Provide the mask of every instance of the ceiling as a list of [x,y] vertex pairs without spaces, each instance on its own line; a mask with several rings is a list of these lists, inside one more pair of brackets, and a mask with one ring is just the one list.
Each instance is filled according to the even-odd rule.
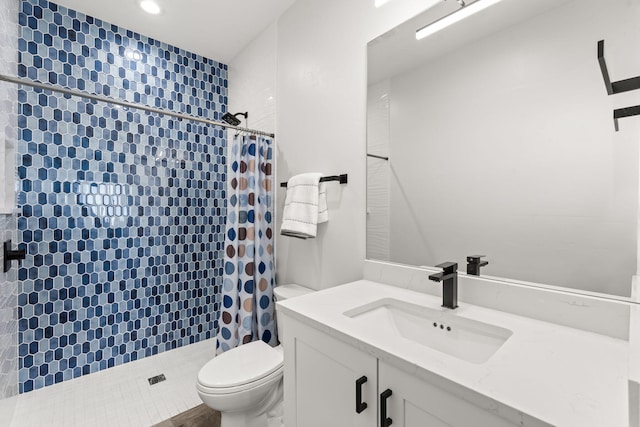
[[215,60],[227,64],[248,44],[284,12],[296,0],[156,0],[162,9],[161,15],[149,15],[138,6],[139,0],[53,0],[58,4],[119,26]]

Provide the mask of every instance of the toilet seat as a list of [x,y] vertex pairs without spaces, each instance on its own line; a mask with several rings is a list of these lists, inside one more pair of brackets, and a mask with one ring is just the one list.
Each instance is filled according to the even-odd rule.
[[214,358],[204,365],[198,374],[198,389],[204,393],[213,394],[231,394],[258,387],[263,384],[271,382],[278,378],[282,375],[284,358],[281,348],[273,348],[262,341],[256,341],[237,347]]

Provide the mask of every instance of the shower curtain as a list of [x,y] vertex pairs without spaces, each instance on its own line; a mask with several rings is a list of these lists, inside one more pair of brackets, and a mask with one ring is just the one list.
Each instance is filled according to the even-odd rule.
[[219,354],[236,346],[260,339],[273,346],[277,344],[276,326],[274,314],[273,288],[275,284],[273,245],[272,186],[272,145],[270,140],[259,136],[236,135],[228,151],[227,202],[227,214],[225,238],[224,272],[221,296],[221,308],[217,334],[217,353]]

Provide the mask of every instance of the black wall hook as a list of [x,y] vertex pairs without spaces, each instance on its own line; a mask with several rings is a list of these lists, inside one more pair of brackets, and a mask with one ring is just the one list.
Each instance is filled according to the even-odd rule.
[[26,250],[23,249],[11,250],[12,244],[11,240],[9,240],[4,242],[3,249],[4,263],[4,269],[3,269],[5,273],[9,271],[11,267],[11,261],[16,260],[24,260],[26,257]]

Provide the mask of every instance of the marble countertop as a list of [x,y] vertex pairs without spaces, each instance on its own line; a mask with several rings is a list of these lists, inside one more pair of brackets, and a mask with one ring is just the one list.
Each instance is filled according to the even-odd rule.
[[343,315],[345,311],[385,298],[391,298],[440,310],[441,299],[434,296],[366,280],[362,280],[277,303],[280,312],[327,333],[408,372],[424,378],[441,377],[461,387],[461,392],[469,390],[529,416],[523,418],[523,425],[541,425],[536,419],[554,426],[565,427],[628,427],[628,411],[629,343],[623,340],[459,302],[455,315],[510,329],[514,333],[486,363],[474,364],[410,341],[400,336],[383,336],[370,326]]

